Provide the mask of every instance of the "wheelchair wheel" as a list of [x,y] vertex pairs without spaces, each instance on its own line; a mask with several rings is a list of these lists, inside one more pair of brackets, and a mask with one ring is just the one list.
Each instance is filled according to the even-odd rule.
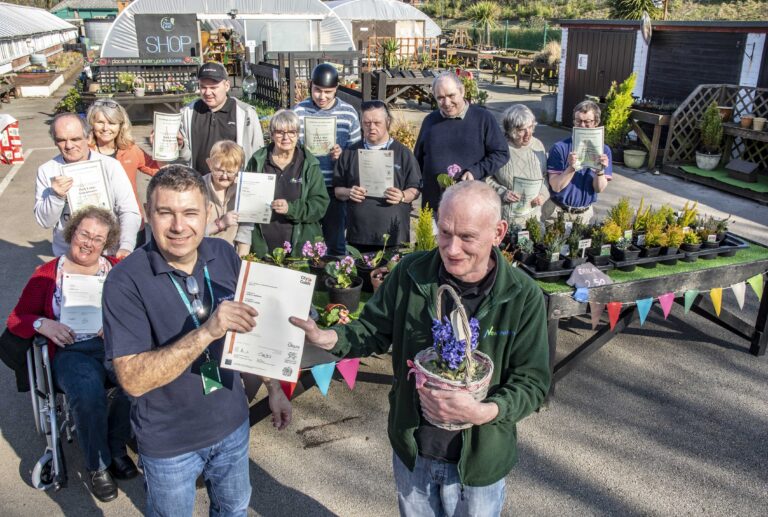
[[53,461],[53,456],[51,450],[46,450],[45,454],[40,458],[33,469],[31,479],[33,487],[39,490],[48,490],[53,485],[55,476],[54,474]]

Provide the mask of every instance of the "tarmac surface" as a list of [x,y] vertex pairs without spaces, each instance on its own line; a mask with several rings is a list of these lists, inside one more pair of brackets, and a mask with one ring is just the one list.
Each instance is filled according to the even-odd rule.
[[[547,408],[518,424],[519,464],[508,476],[503,515],[719,515],[764,516],[768,507],[768,394],[768,358],[749,355],[747,342],[676,305],[666,321],[656,305],[642,328],[636,318],[626,331],[578,366],[557,387],[556,397]],[[314,388],[293,400],[294,422],[280,434],[265,420],[253,426],[250,449],[252,492],[249,514],[268,516],[397,516],[389,443],[386,436],[388,385],[376,382],[391,375],[389,355],[364,359],[354,391],[337,377],[325,398]],[[70,485],[58,492],[40,492],[30,486],[30,472],[44,450],[44,438],[35,435],[29,395],[16,393],[11,371],[0,367],[0,478],[0,515],[134,516],[143,513],[145,496],[141,478],[120,483],[119,499],[105,504],[94,500],[85,486],[85,471],[76,444],[65,445]],[[57,99],[21,99],[1,108],[19,119],[27,162],[20,166],[0,165],[0,285],[0,318],[4,321],[34,268],[51,258],[50,231],[37,227],[32,213],[36,167],[56,154],[46,130]],[[614,179],[598,202],[598,217],[622,195],[657,205],[667,202],[681,207],[687,199],[698,200],[702,211],[716,215],[734,214],[733,232],[767,243],[768,209],[763,205],[667,176],[616,168]],[[541,94],[494,84],[488,106],[497,116],[511,103],[522,102],[536,106]],[[593,334],[588,320],[573,318],[561,323],[559,356]],[[535,134],[548,146],[568,132],[540,124]],[[742,318],[754,323],[758,299],[749,288]],[[207,515],[207,495],[198,489],[195,515]],[[732,294],[726,289],[723,306],[738,311]],[[405,108],[408,118],[419,119],[426,113]],[[147,137],[150,127],[138,126],[136,136]]]

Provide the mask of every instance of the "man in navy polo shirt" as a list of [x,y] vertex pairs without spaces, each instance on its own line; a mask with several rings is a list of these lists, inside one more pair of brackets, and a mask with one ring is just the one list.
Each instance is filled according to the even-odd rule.
[[[203,472],[211,501],[211,514],[246,515],[250,497],[248,449],[249,437],[248,407],[239,373],[218,368],[226,331],[249,332],[256,324],[257,311],[233,299],[241,263],[232,247],[220,239],[204,238],[208,204],[206,187],[196,170],[175,164],[161,170],[149,183],[147,210],[155,238],[114,267],[102,293],[106,357],[112,360],[119,382],[132,399],[131,418],[144,470],[147,495],[146,515],[192,515],[194,508],[196,478]],[[275,427],[283,430],[291,420],[291,407],[278,382],[265,379]]]
[[[572,150],[572,138],[570,137],[554,144],[549,153],[547,165],[551,197],[542,208],[542,220],[546,222],[555,220],[560,212],[564,212],[567,220],[573,220],[579,217],[584,222],[588,222],[595,216],[592,206],[597,200],[597,195],[605,189],[612,175],[612,158],[610,148],[604,144],[604,152],[600,157],[602,169],[579,168],[577,153]],[[573,122],[575,127],[599,128],[601,111],[598,105],[591,101],[582,101],[573,110]]]

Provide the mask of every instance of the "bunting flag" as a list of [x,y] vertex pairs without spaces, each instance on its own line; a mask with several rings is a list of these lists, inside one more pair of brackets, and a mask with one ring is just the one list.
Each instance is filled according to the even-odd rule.
[[688,313],[693,303],[697,297],[700,291],[692,289],[685,292],[684,297],[684,311],[686,315]]
[[360,360],[358,357],[354,359],[343,359],[336,364],[336,367],[346,382],[350,389],[354,389],[356,378],[358,372]]
[[599,324],[600,319],[604,309],[605,305],[600,303],[594,302],[589,302],[591,318],[591,322],[592,330],[595,330]]
[[759,300],[761,300],[763,292],[763,281],[762,274],[759,274],[752,277],[747,280],[755,292]]
[[718,316],[720,315],[722,299],[722,288],[714,288],[710,290],[710,295],[715,311]]
[[653,303],[653,298],[642,299],[636,300],[636,304],[638,309],[641,327],[645,322],[646,318],[650,310]]
[[737,300],[739,308],[743,310],[744,302],[745,301],[746,283],[744,282],[739,282],[739,283],[732,285],[731,288]]
[[663,311],[664,318],[667,319],[673,305],[675,296],[674,292],[670,292],[662,295],[658,297],[658,299]]
[[323,396],[327,396],[328,391],[336,365],[334,362],[317,365],[311,368],[311,372],[315,380],[317,385]]
[[296,383],[289,382],[287,381],[282,381],[281,379],[280,384],[282,389],[288,399],[291,400],[296,386]]
[[618,320],[622,305],[621,302],[609,302],[607,305],[607,309],[609,316],[610,329],[613,330]]

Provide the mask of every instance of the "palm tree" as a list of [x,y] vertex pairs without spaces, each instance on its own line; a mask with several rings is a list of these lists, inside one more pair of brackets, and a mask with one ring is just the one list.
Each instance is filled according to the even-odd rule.
[[466,11],[466,15],[478,26],[484,27],[485,33],[485,45],[491,45],[491,29],[498,26],[498,19],[501,13],[501,8],[497,3],[489,0],[484,0],[474,4]]
[[638,20],[642,19],[644,12],[647,12],[650,18],[658,20],[662,17],[663,11],[656,6],[654,0],[612,0],[610,14],[611,18],[617,19]]

